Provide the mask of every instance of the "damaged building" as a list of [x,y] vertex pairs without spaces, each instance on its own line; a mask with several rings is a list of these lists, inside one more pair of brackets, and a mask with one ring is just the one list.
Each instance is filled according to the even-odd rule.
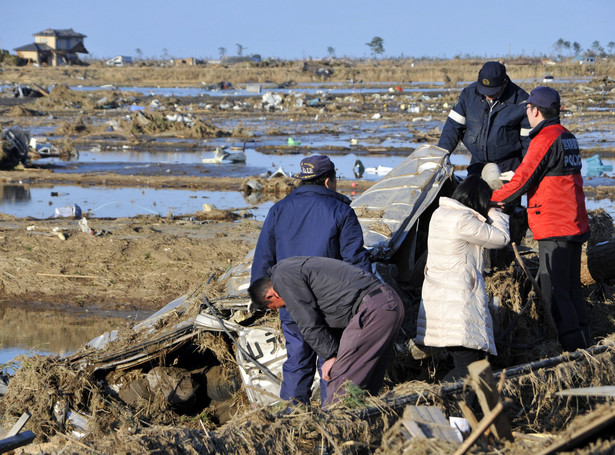
[[72,29],[52,29],[50,28],[34,34],[35,42],[14,49],[19,57],[30,63],[41,65],[56,66],[75,64],[81,64],[78,54],[87,54],[88,52],[84,45],[84,39],[86,35],[76,32]]

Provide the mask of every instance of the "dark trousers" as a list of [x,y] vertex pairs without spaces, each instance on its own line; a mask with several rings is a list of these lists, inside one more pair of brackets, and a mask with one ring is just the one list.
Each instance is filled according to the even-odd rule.
[[347,380],[375,395],[379,392],[383,384],[388,360],[404,316],[404,306],[396,292],[389,285],[381,285],[378,292],[371,291],[364,299],[358,310],[342,333],[336,360],[330,372],[331,379],[327,386],[327,399],[322,407],[326,407],[338,399],[344,392],[341,386]]
[[583,295],[580,279],[581,253],[582,243],[560,239],[539,241],[539,275],[540,285],[543,295],[551,305],[551,310],[557,329],[560,342],[565,350],[571,351],[589,346],[589,334],[587,310]]
[[455,381],[463,378],[468,375],[468,366],[472,363],[484,359],[486,355],[485,351],[461,347],[456,348],[448,348],[454,363],[454,368],[443,378],[442,382],[446,382]]
[[[314,378],[317,365],[319,371],[324,361],[319,358],[317,363],[317,355],[313,350],[304,340],[297,325],[293,320],[286,308],[280,308],[279,315],[281,321],[283,333],[286,341],[287,359],[283,365],[283,378],[279,396],[284,400],[293,401],[298,401],[306,404],[310,403],[312,391],[311,388]],[[326,395],[327,381],[320,380],[321,399],[321,403],[325,403]]]

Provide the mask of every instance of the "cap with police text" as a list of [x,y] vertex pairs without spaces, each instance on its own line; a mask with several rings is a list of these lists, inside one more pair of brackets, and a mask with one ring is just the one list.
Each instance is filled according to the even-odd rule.
[[309,180],[317,178],[330,171],[334,170],[334,165],[328,157],[324,155],[313,155],[315,156],[310,156],[303,159],[300,164],[301,172],[293,175],[294,178],[302,180]]
[[482,95],[489,96],[495,95],[501,90],[503,85],[506,83],[507,79],[506,69],[504,65],[496,61],[490,61],[485,63],[479,72],[477,88]]
[[558,92],[554,89],[550,87],[538,86],[531,91],[528,99],[523,104],[532,104],[530,105],[546,108],[560,108],[560,97]]

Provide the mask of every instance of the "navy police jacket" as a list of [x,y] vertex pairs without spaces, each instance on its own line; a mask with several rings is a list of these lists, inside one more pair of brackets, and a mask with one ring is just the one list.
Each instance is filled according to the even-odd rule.
[[262,228],[255,251],[251,272],[251,282],[267,274],[269,268],[285,258],[296,256],[313,256],[339,259],[359,267],[369,272],[371,268],[367,251],[363,248],[363,233],[354,210],[350,206],[349,198],[323,186],[310,184],[300,186],[270,209]]
[[457,103],[450,112],[442,131],[438,146],[452,152],[461,140],[472,155],[472,163],[485,163],[492,162],[500,164],[513,161],[515,165],[509,166],[500,166],[502,171],[513,170],[520,162],[529,144],[529,133],[531,129],[526,114],[525,105],[518,104],[528,99],[528,94],[510,80],[503,94],[491,105],[487,99],[477,91],[477,81],[463,89]]

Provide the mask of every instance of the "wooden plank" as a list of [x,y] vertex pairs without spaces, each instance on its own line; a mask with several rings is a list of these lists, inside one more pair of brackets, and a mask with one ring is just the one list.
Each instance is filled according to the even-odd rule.
[[571,449],[577,446],[581,443],[607,427],[615,424],[615,409],[610,412],[599,417],[594,421],[588,424],[584,427],[564,434],[551,445],[544,450],[538,453],[538,455],[549,455],[557,452]]
[[610,397],[615,396],[615,386],[599,386],[597,387],[573,388],[557,392],[557,395],[564,396],[608,396]]
[[413,437],[422,438],[435,438],[453,442],[460,442],[457,431],[451,427],[442,411],[437,406],[407,406],[404,411],[402,418],[402,422]]
[[480,421],[478,427],[475,429],[454,454],[455,455],[462,455],[466,453],[471,447],[474,443],[494,422],[501,414],[505,407],[504,403],[500,400],[495,407]]
[[[489,414],[501,401],[493,373],[489,363],[486,359],[471,363],[468,367],[469,374],[472,387],[476,393],[481,408],[485,416]],[[513,440],[510,424],[505,414],[498,414],[495,418],[493,423],[492,430],[495,437],[499,440],[507,439]]]
[[6,434],[6,437],[11,437],[17,435],[23,428],[29,420],[31,416],[32,415],[28,412],[24,412],[18,420],[13,426],[10,431]]
[[464,401],[459,401],[458,405],[464,417],[469,423],[473,431],[474,430],[478,427],[479,422],[474,413],[471,409]]
[[10,451],[15,449],[29,444],[35,439],[36,435],[30,431],[26,431],[17,435],[7,438],[0,440],[0,454]]

